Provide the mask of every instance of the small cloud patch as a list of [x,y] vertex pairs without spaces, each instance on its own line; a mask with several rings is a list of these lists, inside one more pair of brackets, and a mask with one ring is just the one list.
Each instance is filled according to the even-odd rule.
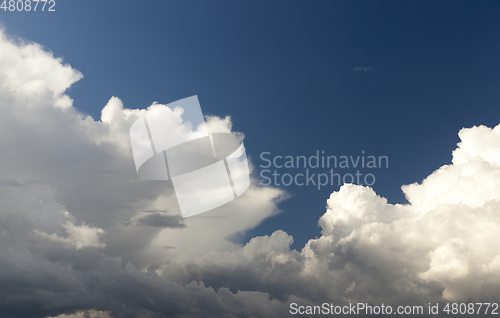
[[372,67],[371,66],[365,67],[361,67],[359,66],[352,69],[356,72],[367,72],[372,70]]
[[182,228],[186,226],[184,225],[181,215],[171,215],[164,213],[152,213],[143,216],[137,219],[137,223],[140,225],[156,227]]
[[134,225],[141,226],[161,227],[168,228],[183,228],[187,226],[183,223],[183,218],[179,215],[174,215],[159,211],[149,210],[150,211],[140,213],[140,214],[130,219],[123,223],[126,226]]

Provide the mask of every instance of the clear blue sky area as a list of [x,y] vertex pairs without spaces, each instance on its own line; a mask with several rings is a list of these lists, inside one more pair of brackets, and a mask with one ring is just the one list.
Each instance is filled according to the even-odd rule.
[[[102,108],[112,96],[118,96],[127,108],[145,108],[155,101],[166,103],[198,94],[203,112],[219,116],[231,115],[235,130],[246,134],[245,145],[258,174],[265,163],[259,157],[263,151],[274,155],[310,156],[323,149],[326,155],[346,156],[371,155],[389,157],[389,168],[376,168],[374,190],[392,203],[406,203],[400,185],[421,181],[438,167],[451,162],[451,153],[459,139],[457,133],[463,127],[483,124],[491,127],[500,123],[500,1],[175,1],[88,1],[58,0],[54,12],[0,12],[0,20],[8,34],[42,44],[85,75],[68,91],[77,109],[98,119]],[[327,197],[340,186],[321,187],[292,186],[284,187],[292,196],[279,205],[284,211],[238,239],[242,241],[281,229],[295,237],[294,248],[300,248],[308,239],[319,235],[318,218],[324,213]],[[356,169],[343,169],[343,173],[355,173]]]

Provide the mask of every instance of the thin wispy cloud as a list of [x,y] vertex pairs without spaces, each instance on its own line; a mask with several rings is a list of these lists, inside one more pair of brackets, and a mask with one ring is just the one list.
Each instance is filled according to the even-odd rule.
[[367,72],[372,70],[372,67],[371,66],[365,67],[358,66],[354,68],[353,67],[353,71],[358,72]]

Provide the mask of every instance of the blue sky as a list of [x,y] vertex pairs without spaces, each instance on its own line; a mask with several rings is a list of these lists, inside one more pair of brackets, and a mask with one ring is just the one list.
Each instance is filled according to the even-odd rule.
[[[400,185],[420,181],[439,166],[450,163],[452,151],[459,140],[457,134],[461,128],[480,124],[495,126],[500,116],[500,85],[498,52],[500,48],[500,1],[434,1],[405,2],[389,1],[276,1],[266,2],[196,1],[152,1],[145,3],[126,1],[59,1],[55,12],[1,13],[1,19],[8,34],[42,44],[84,74],[84,78],[68,91],[77,109],[95,118],[111,96],[119,96],[127,108],[145,108],[155,101],[166,103],[198,94],[204,112],[219,116],[231,115],[235,130],[245,132],[247,152],[257,166],[264,163],[259,159],[260,153],[267,151],[277,155],[312,155],[319,149],[330,155],[359,155],[363,149],[367,154],[386,155],[390,158],[389,169],[378,171],[374,189],[392,203],[406,203]],[[279,205],[285,212],[266,221],[242,239],[282,229],[293,235],[299,247],[309,238],[320,234],[316,221],[324,213],[326,197],[339,187],[322,189],[286,187],[293,197]],[[355,67],[371,67],[370,71],[355,71]]]

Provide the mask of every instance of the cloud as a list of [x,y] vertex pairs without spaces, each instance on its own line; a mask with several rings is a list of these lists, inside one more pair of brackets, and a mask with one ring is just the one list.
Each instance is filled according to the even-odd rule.
[[97,247],[103,247],[106,245],[100,241],[100,236],[105,232],[101,229],[92,228],[86,225],[80,226],[76,226],[68,221],[62,225],[66,233],[66,237],[53,233],[49,234],[35,229],[34,233],[40,237],[40,239],[46,239],[65,244],[75,247],[77,249],[90,246]]
[[[264,219],[279,212],[276,206],[283,192],[277,189],[258,188],[252,184],[251,189],[239,202],[211,212],[215,218],[195,224],[196,218],[189,224],[180,222],[180,214],[172,187],[168,182],[152,182],[138,178],[134,166],[128,133],[131,125],[146,110],[126,109],[119,98],[113,96],[104,107],[99,122],[73,108],[72,99],[63,92],[81,78],[81,74],[37,44],[8,38],[2,30],[0,37],[0,145],[3,150],[0,154],[0,237],[0,286],[0,316],[25,316],[40,317],[48,315],[72,314],[79,310],[105,311],[116,317],[156,315],[157,311],[172,316],[232,316],[242,312],[242,307],[251,306],[263,315],[286,306],[271,299],[266,293],[254,292],[231,293],[224,290],[215,290],[200,283],[181,285],[167,281],[148,269],[182,256],[197,255],[213,248],[235,250],[241,246],[227,238],[257,225]],[[208,125],[217,131],[231,132],[231,117],[222,118],[208,116]],[[151,210],[171,211],[167,213],[140,213]]]
[[358,66],[354,68],[353,67],[353,71],[358,72],[367,72],[372,70],[372,67],[370,66],[366,67],[362,67]]
[[[329,197],[325,214],[320,218],[321,236],[310,240],[300,251],[289,249],[294,238],[280,229],[268,236],[254,237],[244,247],[227,238],[256,226],[264,219],[279,212],[277,204],[287,196],[280,189],[251,186],[243,196],[202,216],[182,220],[171,184],[139,179],[135,171],[128,136],[130,125],[146,111],[127,109],[119,98],[113,96],[104,107],[99,122],[77,111],[65,90],[83,76],[37,44],[13,40],[0,33],[0,165],[0,317],[139,317],[288,317],[290,302],[306,305],[328,303],[366,302],[373,304],[408,305],[442,301],[467,302],[495,302],[500,296],[500,254],[496,245],[500,238],[500,128],[474,127],[459,131],[461,141],[453,154],[453,162],[431,173],[424,181],[401,187],[410,204],[390,204],[368,187],[346,184]],[[232,132],[231,118],[207,117],[208,126],[217,131]]]
[[243,248],[234,252],[212,252],[187,263],[170,264],[161,268],[162,275],[172,281],[185,282],[193,280],[203,281],[211,286],[224,286],[225,282],[234,290],[259,290],[268,292],[279,299],[284,299],[290,294],[317,302],[369,302],[373,304],[408,305],[434,303],[439,301],[454,302],[495,302],[500,296],[500,253],[496,245],[500,240],[500,195],[499,191],[500,169],[498,151],[500,144],[500,125],[492,129],[483,126],[462,129],[459,134],[461,141],[453,154],[453,164],[443,166],[421,182],[402,187],[410,203],[392,205],[369,188],[350,184],[344,185],[327,200],[327,212],[318,220],[322,230],[322,236],[309,241],[300,252],[288,249],[293,239],[287,234],[279,230],[270,236],[254,238]]
[[[235,249],[240,246],[226,238],[231,235],[255,226],[264,219],[278,212],[276,205],[282,192],[278,190],[255,187],[238,203],[215,210],[211,214],[226,217],[213,224],[214,228],[190,226],[187,222],[182,228],[144,226],[153,224],[145,219],[125,227],[127,221],[138,217],[139,211],[155,209],[170,211],[172,224],[180,213],[171,182],[153,182],[139,178],[135,170],[130,144],[129,129],[133,122],[147,110],[126,109],[119,98],[112,97],[102,110],[100,122],[77,111],[64,91],[83,75],[64,63],[38,44],[11,40],[2,32],[0,36],[1,56],[0,81],[0,146],[7,150],[0,153],[0,177],[4,180],[14,180],[21,183],[37,180],[53,188],[58,201],[79,220],[103,229],[106,253],[123,256],[141,268],[162,262],[174,257],[179,253],[195,254],[214,248]],[[207,116],[208,126],[217,131],[231,132],[231,117],[222,118]],[[198,236],[206,232],[211,238],[202,244],[195,244]],[[169,241],[160,242],[156,247],[149,243],[159,235]],[[176,246],[175,251],[155,250],[159,246]],[[182,129],[182,124],[175,126],[176,114],[172,112],[172,129]],[[149,108],[160,107],[159,103],[154,102]],[[242,206],[243,201],[252,202]],[[258,205],[259,212],[253,212]],[[143,254],[147,250],[148,256]]]
[[0,88],[5,95],[3,99],[10,98],[19,101],[24,101],[29,103],[29,107],[43,101],[49,101],[56,108],[60,108],[65,109],[71,107],[72,101],[68,96],[63,94],[69,86],[83,77],[81,73],[73,69],[68,65],[62,65],[62,60],[59,58],[54,58],[52,54],[44,50],[39,44],[33,43],[27,43],[19,38],[15,44],[13,40],[9,40],[4,32],[0,32],[0,41],[5,45],[2,45],[2,70],[0,73]]
[[136,219],[137,224],[146,226],[159,227],[181,228],[185,227],[182,216],[176,215],[170,215],[164,212],[151,212],[149,213],[144,213],[139,215]]
[[58,316],[56,317],[58,318],[112,318],[109,314],[109,312],[93,310],[88,310],[86,311],[79,311],[72,314],[62,314]]
[[[191,283],[184,285],[170,282],[160,277],[153,271],[141,272],[129,263],[125,264],[120,258],[105,255],[100,244],[80,244],[94,241],[83,239],[93,236],[80,234],[99,230],[85,226],[70,226],[78,235],[67,234],[67,239],[59,239],[68,231],[67,222],[78,223],[73,216],[54,200],[54,190],[43,184],[2,184],[0,188],[2,201],[0,231],[2,238],[0,246],[1,280],[0,297],[0,316],[5,317],[19,316],[36,317],[66,313],[71,314],[76,309],[82,310],[109,311],[113,317],[140,316],[155,316],[155,311],[171,316],[214,317],[226,315],[230,317],[242,312],[242,308],[254,307],[257,314],[263,316],[284,310],[286,304],[271,299],[267,294],[259,292],[242,292],[232,293],[225,289],[215,290],[200,283]],[[39,236],[40,230],[49,235]]]

